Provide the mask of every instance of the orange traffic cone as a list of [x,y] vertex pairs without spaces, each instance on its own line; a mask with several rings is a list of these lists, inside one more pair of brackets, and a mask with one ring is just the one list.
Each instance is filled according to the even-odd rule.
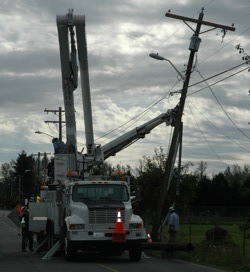
[[121,211],[118,207],[117,214],[117,218],[115,228],[113,233],[113,237],[112,242],[124,242],[127,240],[125,239],[126,233],[123,226],[121,214]]

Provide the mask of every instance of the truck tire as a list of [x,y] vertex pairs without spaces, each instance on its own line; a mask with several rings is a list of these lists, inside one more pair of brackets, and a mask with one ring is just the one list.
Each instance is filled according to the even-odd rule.
[[136,244],[132,245],[129,249],[129,256],[131,261],[133,262],[137,262],[141,260],[142,250],[141,244]]
[[65,236],[64,247],[64,252],[65,256],[68,261],[74,261],[75,257],[75,255],[76,251],[72,242],[72,241],[69,240],[68,236],[69,235]]

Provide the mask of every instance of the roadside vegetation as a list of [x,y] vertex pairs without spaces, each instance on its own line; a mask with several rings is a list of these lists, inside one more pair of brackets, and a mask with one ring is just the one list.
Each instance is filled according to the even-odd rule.
[[215,228],[215,225],[209,224],[182,224],[179,234],[179,242],[189,241],[191,236],[191,241],[195,246],[195,250],[192,252],[177,252],[177,258],[187,261],[218,268],[224,271],[233,272],[239,271],[240,272],[250,271],[250,227],[248,232],[247,230],[245,237],[241,226],[246,226],[245,222],[220,222],[219,228],[226,230],[226,234],[225,239],[218,240],[214,239],[209,241],[206,236],[206,232]]

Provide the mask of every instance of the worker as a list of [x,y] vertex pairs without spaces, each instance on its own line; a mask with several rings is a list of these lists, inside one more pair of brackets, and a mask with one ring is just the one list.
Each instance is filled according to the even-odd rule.
[[54,153],[57,154],[59,153],[62,154],[66,152],[66,147],[65,143],[61,140],[57,138],[53,138],[52,141],[54,148]]
[[169,214],[168,224],[169,242],[172,243],[176,242],[177,231],[179,230],[179,217],[177,213],[176,212],[174,207],[170,207],[169,210],[170,216]]
[[21,216],[21,213],[22,207],[21,203],[18,203],[16,207],[16,211],[19,217]]
[[21,210],[21,214],[19,218],[21,223],[22,235],[22,252],[27,252],[26,248],[27,246],[27,240],[29,243],[29,250],[32,251],[33,251],[33,232],[31,231],[29,231],[29,218],[28,211],[26,206],[23,206]]

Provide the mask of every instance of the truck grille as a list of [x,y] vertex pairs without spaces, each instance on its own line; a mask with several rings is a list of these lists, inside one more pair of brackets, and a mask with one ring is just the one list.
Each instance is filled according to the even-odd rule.
[[[115,209],[103,209],[99,210],[89,210],[89,224],[114,224],[116,223],[117,215],[117,210]],[[124,210],[121,210],[122,221],[124,224],[125,220],[125,214]]]

